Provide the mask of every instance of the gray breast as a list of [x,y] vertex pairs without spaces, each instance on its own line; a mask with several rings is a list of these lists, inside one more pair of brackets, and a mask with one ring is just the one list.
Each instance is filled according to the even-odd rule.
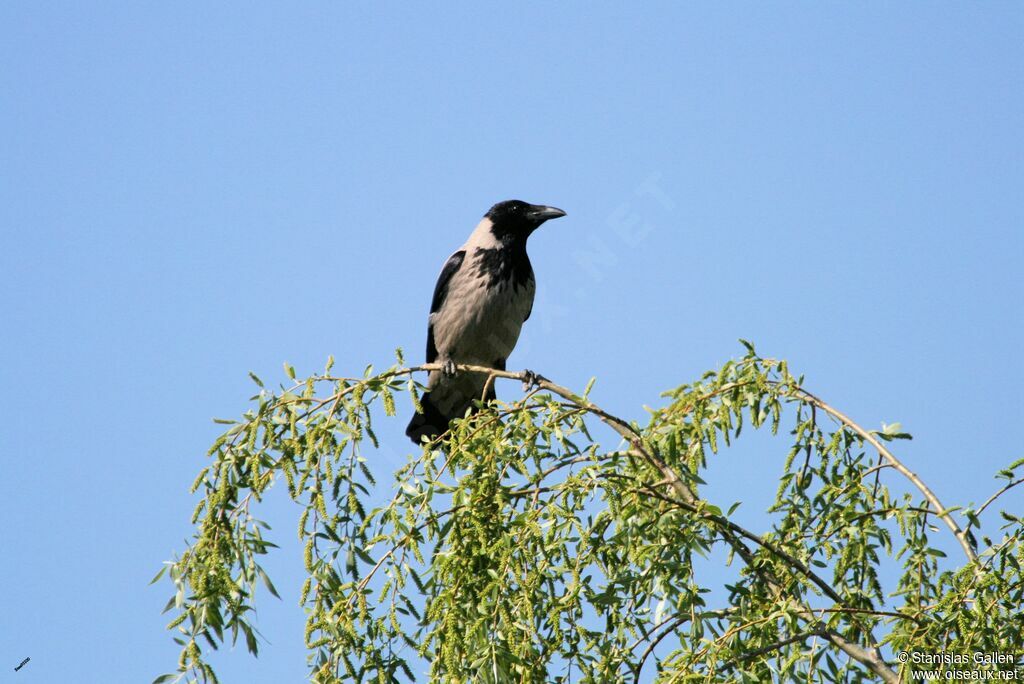
[[517,342],[523,322],[531,310],[535,291],[535,284],[531,271],[528,276],[518,280],[507,270],[507,277],[497,277],[487,261],[494,262],[493,250],[476,250],[450,284],[444,307],[431,316],[437,350],[442,361],[449,358],[457,362],[491,365],[509,355]]

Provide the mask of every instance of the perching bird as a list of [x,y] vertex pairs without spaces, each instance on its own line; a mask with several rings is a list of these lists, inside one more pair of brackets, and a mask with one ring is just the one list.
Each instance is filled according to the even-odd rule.
[[454,364],[480,365],[502,370],[518,339],[522,324],[530,317],[535,293],[534,275],[526,250],[527,238],[545,221],[566,215],[561,209],[511,200],[495,204],[485,215],[464,245],[449,258],[442,269],[434,291],[428,322],[426,362],[444,364],[445,370],[431,372],[428,379],[428,390],[421,399],[423,412],[414,415],[405,432],[417,445],[423,436],[432,438],[447,431],[450,420],[463,416],[476,400],[495,398],[493,384],[483,397],[487,376],[482,373],[455,373]]

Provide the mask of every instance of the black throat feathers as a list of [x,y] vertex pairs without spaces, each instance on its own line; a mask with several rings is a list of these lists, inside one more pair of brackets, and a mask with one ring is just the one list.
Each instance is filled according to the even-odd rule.
[[517,241],[494,248],[477,248],[474,254],[478,275],[482,277],[487,277],[487,287],[492,288],[503,282],[508,283],[511,288],[516,290],[535,278],[527,255],[524,242]]

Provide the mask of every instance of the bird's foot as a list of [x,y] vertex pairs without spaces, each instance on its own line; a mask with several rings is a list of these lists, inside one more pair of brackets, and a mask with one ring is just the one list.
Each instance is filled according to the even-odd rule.
[[540,382],[543,378],[533,371],[526,369],[520,375],[523,385],[523,391],[525,392],[535,387],[539,386]]
[[449,359],[443,363],[442,370],[442,374],[450,378],[457,374],[457,370],[456,365],[454,361]]

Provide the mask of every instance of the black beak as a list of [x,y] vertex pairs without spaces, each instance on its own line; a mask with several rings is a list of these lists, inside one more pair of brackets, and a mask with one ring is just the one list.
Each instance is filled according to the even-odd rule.
[[542,223],[548,220],[565,216],[566,212],[557,208],[548,206],[532,205],[526,216],[538,224]]

